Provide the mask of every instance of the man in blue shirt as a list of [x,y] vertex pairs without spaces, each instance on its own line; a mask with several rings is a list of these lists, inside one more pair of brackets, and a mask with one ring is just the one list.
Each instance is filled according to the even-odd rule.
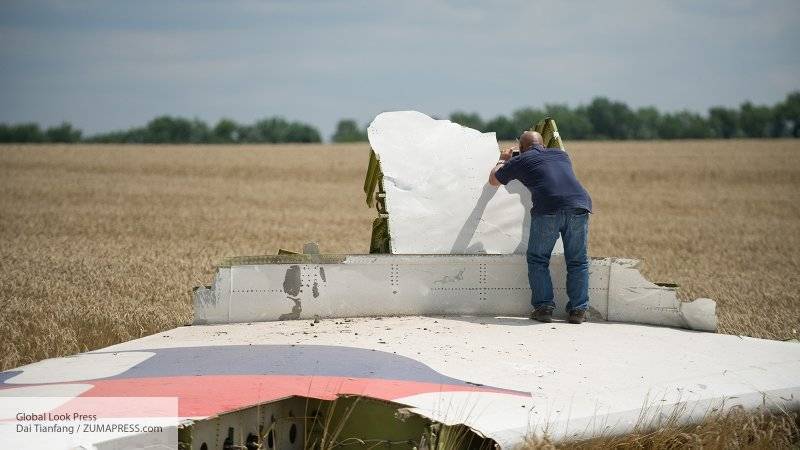
[[552,313],[555,305],[549,269],[550,256],[560,233],[564,246],[564,254],[567,268],[568,322],[578,324],[583,323],[589,304],[588,294],[589,268],[587,250],[589,215],[592,209],[591,198],[575,176],[570,159],[566,152],[559,149],[544,148],[541,134],[528,131],[522,134],[519,140],[519,156],[512,156],[513,148],[503,151],[498,162],[490,172],[489,183],[496,187],[516,179],[528,188],[532,193],[531,226],[527,254],[529,283],[531,287],[533,311],[530,318],[543,322],[552,322]]

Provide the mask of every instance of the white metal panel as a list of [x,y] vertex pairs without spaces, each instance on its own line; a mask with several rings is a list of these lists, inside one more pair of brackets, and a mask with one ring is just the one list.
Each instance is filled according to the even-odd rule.
[[195,324],[212,323],[223,321],[229,321],[231,269],[223,267],[217,269],[214,278],[213,283],[210,289],[203,286],[195,288],[193,297],[194,313],[194,317],[193,321]]
[[84,354],[77,356],[47,359],[20,367],[21,373],[6,380],[5,383],[22,385],[36,383],[61,383],[81,381],[88,379],[109,377],[123,372],[151,357],[153,353],[145,352],[130,352],[122,354]]
[[499,147],[494,133],[485,133],[445,120],[436,120],[417,111],[384,112],[375,118],[368,128],[370,144],[380,160],[386,197],[392,254],[471,254],[480,253],[501,254],[525,252],[529,233],[531,199],[529,191],[518,180],[496,189],[488,184],[489,172],[499,158]]
[[[297,318],[432,314],[491,314],[524,315],[530,311],[530,291],[523,256],[488,256],[477,258],[466,256],[404,256],[371,255],[350,257],[342,264],[279,264],[234,266],[231,271],[231,281],[230,322],[290,319]],[[598,302],[604,302],[607,295],[607,266],[602,262],[591,265],[592,278],[595,282],[591,292]],[[563,308],[567,301],[564,286],[563,259],[556,255],[553,262],[554,293],[558,304]],[[285,289],[287,279],[299,272],[299,292],[295,295]],[[326,281],[322,282],[319,272],[320,267],[326,273]],[[301,309],[297,314],[293,314],[299,304]]]
[[762,405],[797,409],[800,392],[800,344],[630,324],[587,323],[579,326],[564,323],[542,324],[522,318],[452,316],[448,317],[412,317],[356,318],[343,322],[323,319],[312,327],[308,321],[185,327],[107,348],[101,351],[144,351],[168,347],[260,344],[306,346],[334,345],[373,350],[414,359],[445,375],[480,385],[530,392],[530,396],[485,392],[432,392],[392,400],[413,407],[415,412],[448,423],[465,423],[512,449],[529,434],[541,434],[546,427],[552,438],[588,437],[602,433],[623,433],[633,429],[643,408],[650,418],[669,413],[682,404],[686,410],[682,419],[698,422],[711,407],[742,405],[751,409]]
[[[659,325],[679,327],[713,331],[716,330],[716,305],[714,301],[709,299],[699,299],[691,303],[678,301],[673,288],[656,285],[647,281],[635,267],[637,262],[633,260],[623,260],[619,263],[611,265],[611,274],[609,288],[609,298],[614,300],[609,303],[607,319],[611,321],[641,323],[651,323]],[[658,317],[658,322],[653,321],[652,317]]]
[[[215,301],[195,300],[197,323],[219,323],[301,319],[319,317],[349,317],[387,315],[467,314],[523,316],[529,314],[531,296],[525,259],[523,255],[353,255],[336,264],[244,264],[221,269],[213,289],[222,293]],[[591,259],[589,291],[591,319],[642,323],[710,330],[716,327],[713,301],[684,311],[672,288],[658,286],[645,280],[634,267],[635,260]],[[553,255],[551,269],[556,305],[556,317],[564,317],[567,300],[565,285],[566,271],[562,255]],[[686,321],[686,311],[696,319]]]

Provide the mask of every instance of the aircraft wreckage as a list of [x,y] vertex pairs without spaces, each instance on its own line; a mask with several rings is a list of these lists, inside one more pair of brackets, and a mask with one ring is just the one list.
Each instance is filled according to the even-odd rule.
[[[0,437],[22,449],[34,442],[99,448],[272,449],[329,448],[511,448],[531,437],[546,434],[555,441],[629,432],[637,425],[654,426],[678,410],[686,422],[700,421],[708,412],[734,406],[797,409],[800,390],[800,344],[716,334],[715,301],[708,299],[680,302],[674,285],[649,283],[639,272],[634,259],[593,258],[590,265],[590,321],[579,326],[557,322],[549,324],[528,321],[530,298],[524,253],[527,246],[530,194],[517,181],[498,189],[487,187],[487,174],[499,152],[496,137],[414,111],[381,113],[367,129],[372,150],[364,186],[368,206],[376,208],[369,255],[322,255],[315,244],[307,244],[302,253],[230,258],[219,264],[212,284],[194,289],[194,324],[71,357],[50,359],[0,373]],[[80,435],[19,433],[17,411],[33,406],[41,414],[69,413],[82,408],[95,411],[94,424],[133,423],[159,427],[130,431],[117,428]],[[558,310],[563,314],[565,269],[559,244],[550,263]],[[535,125],[550,147],[564,147],[553,119]]]

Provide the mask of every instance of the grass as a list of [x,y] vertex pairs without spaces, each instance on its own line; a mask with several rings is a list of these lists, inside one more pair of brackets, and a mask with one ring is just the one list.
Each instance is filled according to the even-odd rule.
[[[225,256],[275,253],[279,247],[299,250],[306,241],[319,241],[324,252],[367,252],[373,211],[364,205],[361,187],[369,153],[367,145],[261,146],[0,146],[0,371],[43,359],[99,348],[191,322],[190,287],[210,282],[214,263]],[[592,195],[595,207],[590,234],[590,254],[641,258],[644,272],[651,280],[680,283],[682,298],[710,297],[718,301],[720,332],[776,339],[798,338],[800,315],[800,140],[749,141],[627,142],[576,142],[569,146],[578,174]],[[796,428],[781,419],[743,414],[714,418],[690,428],[673,427],[581,443],[579,448],[728,447],[761,448],[759,443],[797,442]]]
[[769,412],[765,410],[747,411],[740,408],[734,408],[721,412],[710,414],[702,422],[691,425],[682,425],[679,419],[680,413],[670,415],[666,422],[656,426],[641,421],[632,433],[619,436],[603,436],[583,441],[554,443],[546,438],[532,438],[522,446],[522,450],[544,450],[567,449],[571,450],[688,449],[720,450],[727,449],[748,449],[757,450],[780,449],[795,449],[800,441],[800,415],[796,413]]
[[644,143],[598,143],[576,144],[574,153],[578,172],[595,200],[596,210],[590,230],[590,253],[594,255],[630,256],[644,260],[644,274],[654,281],[671,281],[680,284],[682,299],[706,297],[718,300],[719,332],[775,339],[799,338],[800,325],[800,207],[800,141],[750,141],[711,141]]
[[[47,358],[98,348],[191,322],[190,287],[210,282],[214,263],[224,256],[275,253],[279,247],[299,250],[306,241],[319,241],[324,252],[367,252],[373,211],[365,207],[361,188],[368,155],[367,144],[345,145],[220,146],[0,146],[0,370]],[[590,254],[642,258],[644,273],[653,280],[680,283],[683,298],[708,297],[717,300],[721,332],[776,339],[798,338],[800,315],[800,140],[749,141],[623,142],[584,142],[569,146],[579,176],[593,197],[595,208],[590,234]]]

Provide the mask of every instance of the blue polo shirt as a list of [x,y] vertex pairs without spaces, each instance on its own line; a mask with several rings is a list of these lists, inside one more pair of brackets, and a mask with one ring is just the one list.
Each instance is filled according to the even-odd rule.
[[533,206],[531,210],[532,215],[551,214],[563,209],[576,208],[582,208],[591,212],[592,208],[591,198],[588,193],[579,182],[574,173],[570,158],[566,152],[559,149],[547,149],[541,146],[533,146],[532,148],[509,160],[500,168],[495,173],[497,180],[504,185],[515,179],[519,181],[531,191]]

